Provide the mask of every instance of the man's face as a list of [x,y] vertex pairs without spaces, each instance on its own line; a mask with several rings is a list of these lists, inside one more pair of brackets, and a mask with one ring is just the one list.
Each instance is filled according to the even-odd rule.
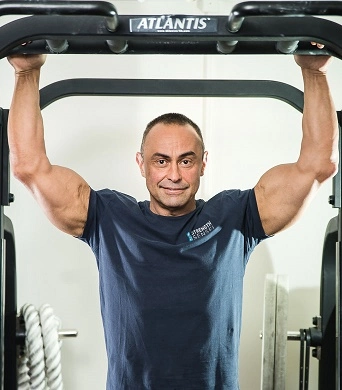
[[195,130],[189,125],[178,125],[174,124],[170,125],[159,123],[151,129],[146,138],[144,145],[143,154],[137,153],[136,160],[140,168],[142,176],[146,178],[146,182],[147,188],[150,194],[150,207],[151,211],[157,214],[165,216],[178,216],[186,214],[194,210],[196,206],[195,199],[195,195],[199,187],[200,181],[200,176],[203,175],[206,163],[207,152],[203,153],[201,141]]

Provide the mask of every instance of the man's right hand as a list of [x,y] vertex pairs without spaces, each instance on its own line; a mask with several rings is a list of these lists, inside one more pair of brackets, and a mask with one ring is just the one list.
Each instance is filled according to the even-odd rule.
[[32,54],[28,55],[22,54],[17,54],[7,57],[7,58],[9,62],[13,67],[14,68],[16,73],[24,73],[28,72],[32,70],[37,70],[41,68],[45,62],[46,60],[46,55],[40,54]]

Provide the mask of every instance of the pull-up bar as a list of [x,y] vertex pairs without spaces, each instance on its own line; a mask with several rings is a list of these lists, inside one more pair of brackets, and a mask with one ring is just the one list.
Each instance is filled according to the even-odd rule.
[[[287,54],[295,52],[299,54],[328,54],[342,59],[342,26],[329,20],[311,16],[342,16],[342,4],[338,1],[329,2],[321,1],[246,2],[235,5],[229,16],[199,15],[118,15],[113,4],[102,1],[33,1],[12,2],[8,1],[0,3],[0,15],[33,13],[33,16],[19,19],[0,27],[0,59],[14,52],[23,53],[106,54],[265,54]],[[324,51],[311,47],[310,40],[326,44]],[[20,46],[27,41],[32,41],[32,45]],[[59,45],[50,45],[55,41]]]
[[[18,2],[4,1],[0,3],[0,15],[28,15],[32,14],[37,15],[56,15],[73,16],[78,15],[101,16],[105,17],[107,30],[114,33],[118,26],[118,16],[114,5],[108,2],[100,1],[79,1],[75,2],[65,1],[48,1],[32,0],[28,2]],[[66,40],[51,40],[47,39],[48,46],[51,52],[60,53],[67,50],[69,45]]]
[[103,1],[59,1],[37,0],[32,0],[28,1],[17,2],[9,1],[0,1],[0,16],[7,15],[32,15],[30,14],[39,15],[82,15],[103,16],[107,17],[107,26],[108,30],[114,32],[118,25],[118,17],[117,12],[113,4]]
[[235,32],[239,31],[245,18],[253,16],[296,16],[298,17],[311,15],[330,16],[342,16],[342,5],[341,1],[285,1],[279,2],[269,1],[263,2],[251,1],[249,2],[245,2],[235,5],[232,9],[228,19],[228,31]]
[[[234,33],[238,32],[241,28],[245,18],[255,16],[259,17],[274,16],[292,16],[297,17],[319,15],[327,16],[342,15],[342,5],[340,1],[328,2],[330,3],[319,1],[286,1],[278,3],[274,2],[258,2],[252,1],[238,4],[234,6],[228,18],[227,28],[230,32]],[[285,54],[294,52],[298,46],[299,40],[295,40],[293,41],[281,41],[277,42],[277,50],[280,52]],[[238,41],[219,43],[220,50],[225,54],[228,54],[235,50]]]

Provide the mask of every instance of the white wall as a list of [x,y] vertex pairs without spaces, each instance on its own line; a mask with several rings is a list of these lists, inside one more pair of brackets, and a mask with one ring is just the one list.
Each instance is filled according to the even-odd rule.
[[[135,153],[139,148],[142,131],[149,120],[162,113],[174,111],[186,114],[202,126],[209,154],[209,165],[198,196],[207,199],[222,188],[252,188],[263,172],[274,165],[296,160],[300,143],[301,115],[283,102],[267,99],[138,98],[121,98],[79,97],[60,100],[44,110],[47,151],[52,163],[70,167],[82,175],[94,189],[109,187],[134,195],[138,199],[147,198],[147,193],[135,163]],[[64,328],[75,328],[79,330],[79,338],[63,341],[63,374],[66,389],[89,390],[105,388],[106,361],[101,320],[99,311],[97,270],[93,256],[88,247],[52,227],[37,205],[21,184],[12,178],[11,189],[17,199],[5,212],[13,220],[16,236],[18,276],[18,307],[29,301],[38,307],[46,302],[52,305]],[[327,222],[338,213],[326,202],[331,192],[331,182],[327,182],[302,219],[292,228],[261,244],[253,254],[246,274],[243,324],[241,346],[241,390],[259,389],[261,360],[261,344],[259,333],[262,328],[264,278],[266,273],[288,274],[290,281],[288,330],[310,327],[312,317],[319,314],[319,291],[322,244]],[[72,77],[145,78],[186,78],[267,79],[280,80],[302,89],[300,70],[295,64],[291,56],[122,56],[50,55],[42,73],[41,85]],[[201,13],[194,2],[148,2],[120,1],[115,3],[120,14],[172,12],[194,14]],[[0,107],[9,108],[13,82],[13,71],[5,59],[0,62]],[[287,370],[287,390],[298,388],[299,344],[294,342],[289,346]],[[337,107],[341,108],[342,98],[340,84],[342,64],[336,59],[331,66],[329,77]],[[317,360],[311,359],[310,390],[317,390]]]

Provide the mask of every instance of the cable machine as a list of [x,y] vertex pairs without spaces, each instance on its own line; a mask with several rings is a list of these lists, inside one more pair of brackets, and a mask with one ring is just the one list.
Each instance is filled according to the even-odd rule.
[[[325,18],[329,16],[342,16],[342,1],[320,1],[246,2],[235,5],[228,16],[201,15],[119,15],[112,3],[101,1],[67,1],[29,0],[23,1],[0,1],[0,15],[33,15],[13,21],[0,27],[0,58],[16,53],[136,55],[134,54],[208,54],[212,55],[301,54],[318,55],[327,54],[342,60],[342,26]],[[59,81],[44,88],[40,92],[42,109],[57,100],[69,96],[87,95],[116,96],[189,96],[212,97],[263,97],[279,99],[301,112],[303,108],[303,93],[290,85],[273,81],[240,80],[100,79],[72,79]],[[332,194],[329,201],[339,214],[330,221],[327,227],[323,251],[321,281],[320,316],[316,317],[313,328],[301,330],[299,338],[302,349],[306,348],[306,359],[311,346],[315,348],[312,352],[319,360],[319,390],[339,390],[341,386],[342,351],[341,346],[342,329],[341,288],[341,233],[342,229],[341,206],[341,168],[333,180]],[[0,109],[0,201],[0,238],[0,390],[12,390],[17,388],[16,360],[19,346],[25,338],[25,332],[17,317],[15,243],[13,227],[10,219],[5,216],[5,209],[14,199],[9,188],[9,153],[7,139],[7,127],[8,109]],[[299,389],[308,389],[308,380],[301,370]],[[321,51],[311,46],[310,41],[322,42],[326,47]],[[342,126],[342,113],[337,112],[339,123]],[[30,45],[22,46],[30,40]]]

